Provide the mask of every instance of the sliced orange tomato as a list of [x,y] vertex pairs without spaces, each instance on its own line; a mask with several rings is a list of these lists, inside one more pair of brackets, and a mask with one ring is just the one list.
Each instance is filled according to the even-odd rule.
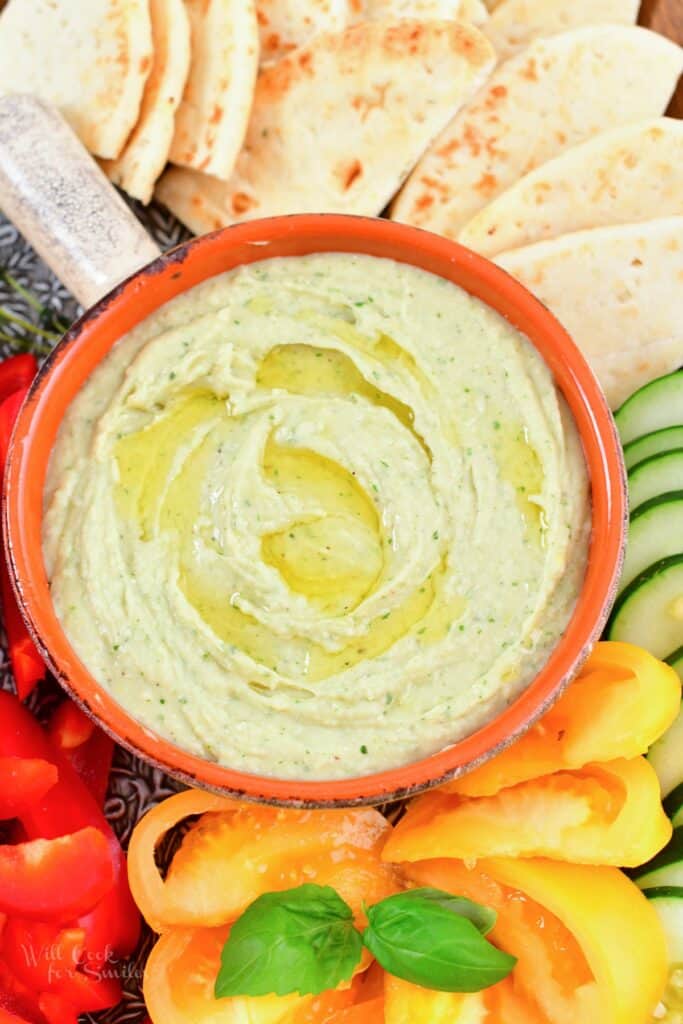
[[681,684],[675,671],[643,649],[625,643],[609,641],[597,644],[578,678],[571,685],[551,710],[518,741],[483,766],[443,787],[444,791],[470,796],[489,796],[517,783],[565,769],[576,769],[593,762],[635,757],[646,752],[649,747],[672,723],[680,709]]
[[[239,803],[197,791],[189,791],[173,796],[149,812],[136,827],[131,840],[128,857],[130,885],[136,901],[151,928],[160,933],[174,926],[195,924],[210,928],[235,920],[260,894],[291,888],[307,882],[333,886],[354,911],[360,925],[364,924],[362,901],[372,904],[398,890],[394,869],[381,861],[381,849],[391,826],[379,812],[371,808],[325,811],[300,811]],[[164,881],[160,878],[153,854],[166,832],[187,816],[197,814],[203,815],[185,836]]]
[[484,994],[484,1014],[476,1024],[549,1024],[549,1018],[541,1011],[536,1003],[531,1001],[525,994],[518,989],[513,978],[508,977]]
[[454,860],[432,860],[405,866],[411,884],[430,885],[463,895],[495,909],[499,917],[488,939],[519,959],[507,986],[491,988],[485,995],[490,1016],[482,1018],[488,1024],[622,1024],[647,1024],[666,984],[667,958],[663,933],[655,913],[636,886],[616,868],[567,864],[548,860],[497,858],[479,861],[473,868]]
[[[169,930],[160,938],[149,956],[144,975],[143,992],[150,1017],[154,1024],[348,1024],[370,1024],[372,1018],[366,1015],[381,1002],[363,982],[363,973],[371,963],[371,956],[366,953],[360,963],[353,981],[317,996],[305,995],[214,998],[214,983],[219,970],[222,949],[229,932],[229,925],[218,928],[180,928]],[[359,1013],[345,1015],[353,1009]]]
[[429,990],[387,974],[385,978],[385,995],[384,1018],[385,1024],[477,1024],[484,1020],[485,1006],[483,993],[465,994]]
[[436,791],[415,800],[386,843],[383,858],[394,862],[422,860],[429,857],[449,857],[465,859],[493,856],[543,856],[580,863],[635,867],[647,861],[667,843],[673,830],[661,806],[660,789],[655,771],[643,757],[616,760],[606,764],[592,764],[574,772],[560,772],[530,780],[505,789],[490,797],[471,798]]
[[143,992],[148,1013],[154,1024],[294,1024],[297,1011],[310,1004],[313,997],[302,997],[295,995],[280,997],[273,996],[214,999],[213,989],[220,964],[221,951],[229,931],[229,926],[217,929],[181,928],[169,931],[158,940],[148,959],[144,975]]

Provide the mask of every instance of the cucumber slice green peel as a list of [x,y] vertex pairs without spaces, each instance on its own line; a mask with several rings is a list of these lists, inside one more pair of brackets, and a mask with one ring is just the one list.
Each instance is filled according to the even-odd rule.
[[683,489],[683,448],[679,448],[654,455],[633,466],[627,473],[629,505],[631,512],[638,510],[641,505],[657,497]]
[[680,753],[683,749],[683,710],[681,710],[671,726],[662,737],[656,741],[650,749],[647,756],[659,779],[662,792],[667,799],[683,782],[683,758]]
[[[683,782],[677,785],[674,790],[667,795],[663,801],[663,807],[665,812],[672,822],[675,827],[683,825]],[[682,768],[683,775],[683,756],[681,756]]]
[[[683,646],[681,646],[669,656],[665,659],[670,666],[674,668],[683,683]],[[683,755],[682,760],[683,762]]]
[[622,591],[615,604],[607,629],[608,639],[629,642],[646,648],[657,657],[666,659],[680,647],[683,636],[683,555],[677,554],[659,561],[641,573]]
[[624,446],[624,458],[627,470],[629,470],[639,463],[650,457],[678,448],[683,448],[683,425],[669,427],[649,433],[630,442]]
[[647,434],[669,427],[683,425],[683,371],[679,370],[655,380],[636,391],[615,413],[615,419],[623,445]]
[[[658,877],[662,877],[662,884],[670,884],[664,879],[665,869],[669,869],[668,874],[671,874],[671,869],[679,868],[679,873],[683,871],[683,828],[676,828],[673,833],[671,840],[657,855],[648,862],[631,871],[631,875],[641,888],[645,889],[658,886]],[[648,885],[648,880],[652,881]]]
[[654,497],[642,504],[631,514],[627,547],[619,588],[620,593],[637,576],[655,563],[667,557],[683,553],[683,489]]

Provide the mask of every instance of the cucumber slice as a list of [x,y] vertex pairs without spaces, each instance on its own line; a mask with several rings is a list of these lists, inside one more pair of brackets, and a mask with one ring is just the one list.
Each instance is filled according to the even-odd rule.
[[655,431],[628,443],[624,448],[624,458],[627,470],[648,458],[655,455],[678,448],[683,448],[683,425],[670,427]]
[[631,515],[626,553],[619,589],[623,590],[637,576],[656,562],[676,554],[683,554],[683,490],[660,495],[642,504]]
[[619,409],[615,414],[615,419],[622,442],[626,444],[635,439],[664,428],[683,424],[683,371],[679,370],[650,382],[632,395]]
[[679,648],[672,654],[666,658],[667,663],[674,668],[683,684],[683,646]]
[[[671,820],[675,829],[683,825],[683,783],[679,783],[663,800],[663,807],[667,815]],[[681,753],[681,760],[683,760],[683,750]]]
[[652,745],[647,756],[659,779],[663,796],[668,799],[683,782],[683,709],[665,734]]
[[681,963],[683,959],[683,888],[677,887],[659,887],[645,891],[646,895],[659,915],[666,937],[670,964]]
[[678,886],[683,887],[683,827],[674,830],[671,840],[654,858],[630,873],[641,889],[646,889],[667,886]]
[[666,658],[679,648],[683,639],[683,555],[675,555],[657,562],[639,575],[623,590],[614,607],[607,631],[608,639],[628,642],[645,648],[659,658]]
[[683,490],[683,449],[675,449],[651,457],[633,467],[628,473],[629,506],[632,511],[647,501],[663,494]]

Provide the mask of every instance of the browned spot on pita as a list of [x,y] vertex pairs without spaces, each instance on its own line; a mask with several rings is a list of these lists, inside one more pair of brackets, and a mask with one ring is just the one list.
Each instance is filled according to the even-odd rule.
[[255,200],[244,192],[235,192],[232,197],[231,203],[233,211],[236,215],[241,215],[247,212],[255,206],[256,204]]
[[454,138],[447,143],[437,151],[437,155],[446,159],[453,155],[454,152],[460,147],[461,143],[459,139]]
[[467,145],[469,146],[472,156],[476,157],[480,154],[482,146],[479,134],[473,126],[472,124],[466,124],[464,131],[464,139]]
[[214,125],[219,123],[223,116],[223,107],[219,104],[215,104],[213,110],[209,119],[209,124]]
[[271,33],[264,41],[264,49],[267,51],[279,51],[284,45],[278,33]]
[[438,179],[428,175],[424,175],[421,179],[422,183],[427,187],[440,193],[443,201],[447,201],[450,196],[450,191],[449,187]]
[[299,55],[298,60],[299,65],[302,70],[306,71],[309,75],[313,75],[313,59],[310,51],[304,51]]
[[403,23],[399,22],[386,31],[384,44],[387,51],[397,55],[401,55],[407,52],[413,54],[418,52],[421,43],[425,35],[425,28],[423,24],[407,21]]
[[417,198],[414,205],[414,209],[421,211],[426,209],[433,205],[434,201],[434,197],[428,193],[424,193],[424,194]]
[[151,66],[151,56],[145,56],[140,60],[139,65],[140,71],[143,75],[148,71]]
[[386,84],[373,86],[375,96],[358,95],[353,98],[352,103],[353,108],[360,113],[361,122],[364,122],[372,109],[382,109],[385,105],[388,83],[384,83]]
[[498,108],[507,95],[508,88],[502,85],[497,85],[490,88],[483,100],[483,108],[490,110],[494,110]]
[[257,8],[257,20],[260,26],[264,27],[269,24],[269,20],[265,12],[261,8]]
[[538,81],[537,62],[535,58],[531,57],[521,72],[523,77],[531,81]]
[[347,191],[362,174],[363,170],[362,164],[357,158],[347,163],[339,165],[337,169],[337,175],[341,180],[344,191]]
[[498,186],[497,178],[492,174],[488,172],[484,172],[477,183],[475,183],[474,188],[479,191],[486,192],[494,192]]
[[566,144],[567,138],[566,134],[562,131],[557,131],[556,134],[557,141],[562,145]]
[[641,266],[643,265],[643,261],[639,258],[635,257],[631,262],[631,266]]

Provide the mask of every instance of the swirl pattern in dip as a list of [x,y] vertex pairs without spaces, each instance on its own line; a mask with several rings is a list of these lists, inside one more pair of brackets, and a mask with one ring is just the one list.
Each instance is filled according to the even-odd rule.
[[193,752],[241,770],[291,778],[340,778],[388,769],[437,751],[474,730],[527,686],[563,633],[580,589],[586,562],[590,515],[586,469],[576,428],[545,364],[529,342],[493,311],[452,284],[410,266],[366,256],[322,254],[261,262],[215,278],[171,302],[118,342],[79,393],[67,412],[52,457],[46,490],[44,551],[55,609],[77,653],[96,678],[144,724]]

